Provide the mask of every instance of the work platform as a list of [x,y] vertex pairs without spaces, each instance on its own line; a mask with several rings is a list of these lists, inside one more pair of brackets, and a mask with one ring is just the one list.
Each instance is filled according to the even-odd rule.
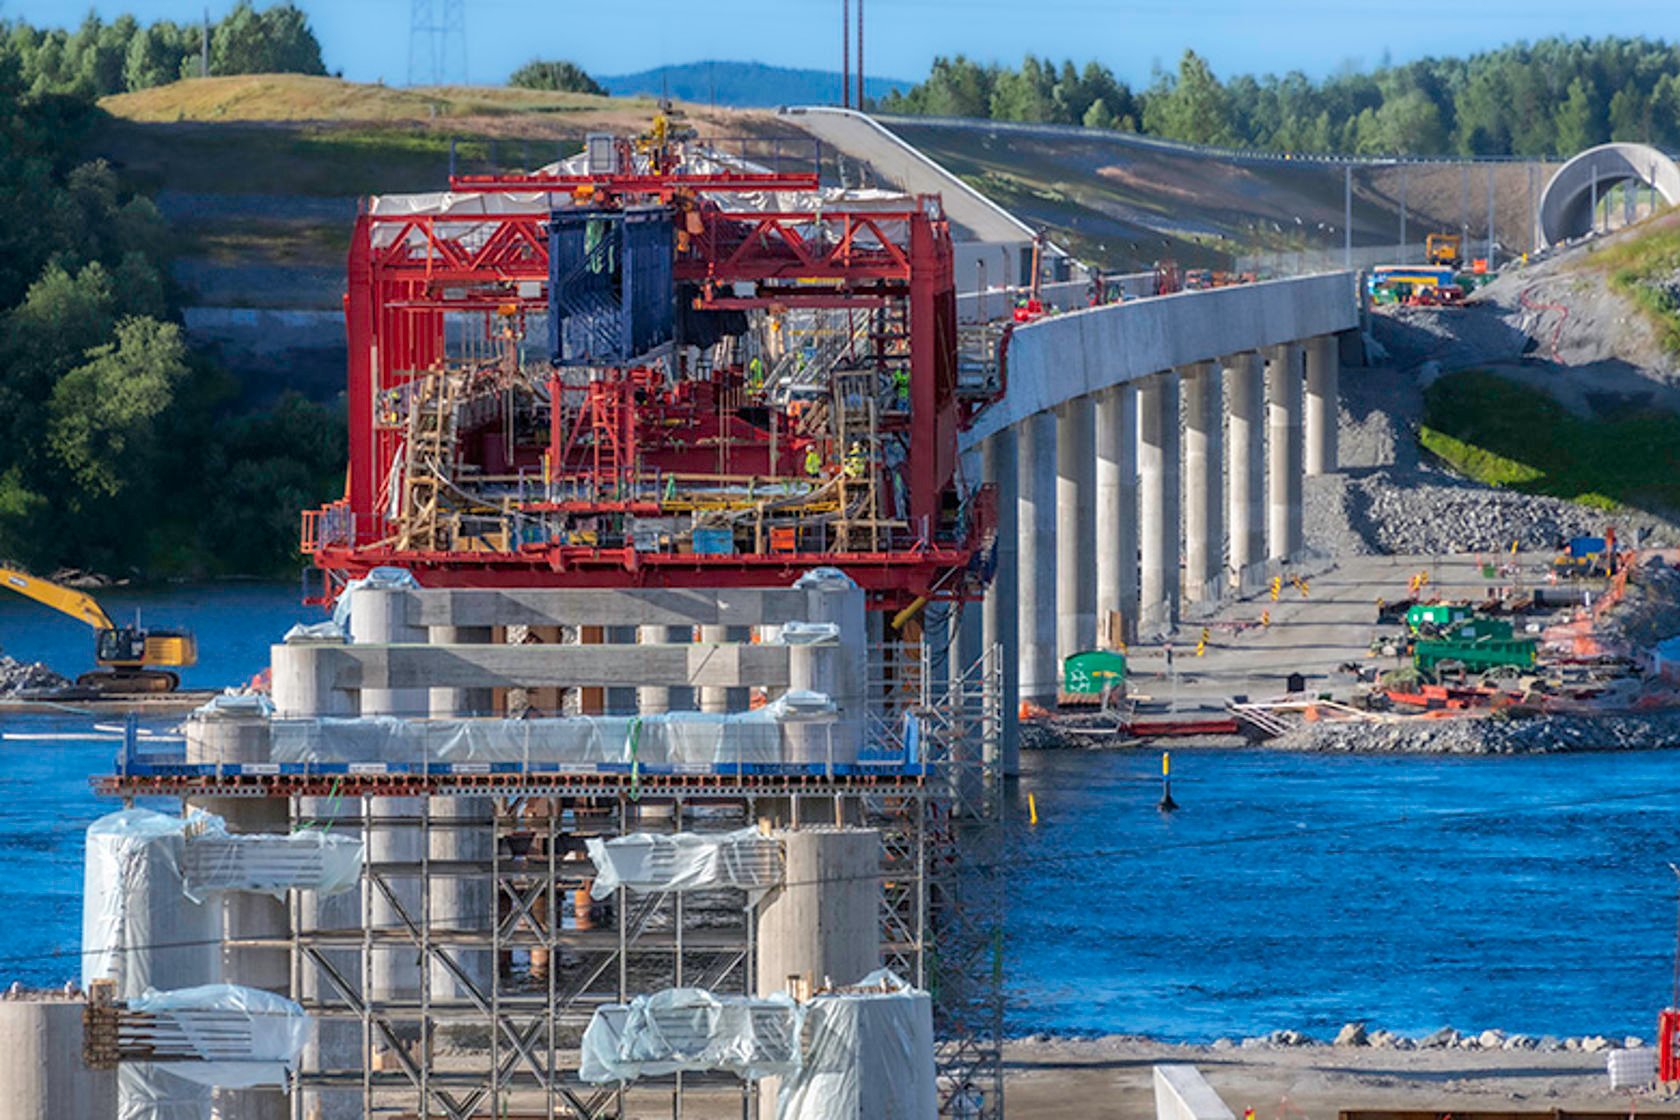
[[[425,589],[397,577],[347,590],[340,626],[301,631],[273,648],[273,699],[224,697],[190,716],[183,745],[151,742],[132,730],[97,792],[129,802],[166,795],[223,818],[232,834],[339,837],[362,851],[361,875],[347,893],[230,894],[221,906],[218,976],[194,974],[206,964],[152,961],[149,973],[162,988],[221,980],[281,992],[316,1022],[289,1095],[255,1090],[234,1094],[240,1118],[547,1117],[600,1120],[657,1112],[771,1117],[775,1099],[759,1083],[711,1072],[681,1072],[606,1085],[581,1081],[579,1046],[597,1011],[671,988],[758,999],[785,988],[852,984],[882,966],[933,997],[940,1114],[985,1120],[1002,1117],[1001,864],[992,851],[1000,806],[1001,660],[996,650],[965,667],[945,648],[887,638],[860,585],[835,573],[814,573],[792,588],[711,590]],[[654,880],[597,886],[607,845],[725,843],[744,834],[777,852],[773,880],[663,879],[666,856],[648,862]]]

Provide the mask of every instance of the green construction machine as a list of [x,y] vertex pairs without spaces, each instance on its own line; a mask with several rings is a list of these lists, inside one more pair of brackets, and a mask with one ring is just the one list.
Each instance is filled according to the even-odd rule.
[[1413,647],[1413,665],[1421,672],[1433,673],[1443,662],[1461,665],[1468,672],[1482,672],[1502,668],[1530,669],[1537,663],[1538,638],[1515,636],[1510,622],[1501,619],[1469,618],[1457,624],[1441,636],[1416,640]]

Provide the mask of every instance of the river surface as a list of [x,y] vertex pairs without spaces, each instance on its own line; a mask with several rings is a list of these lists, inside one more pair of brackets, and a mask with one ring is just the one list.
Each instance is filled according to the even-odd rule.
[[[1159,814],[1159,753],[1063,752],[1028,754],[1004,863],[1011,875],[1006,964],[1011,1032],[1134,1033],[1193,1042],[1291,1028],[1326,1037],[1353,1018],[1414,1035],[1446,1025],[1561,1035],[1652,1036],[1656,1014],[1671,994],[1677,883],[1667,864],[1680,862],[1680,752],[1472,758],[1316,755],[1185,750],[1174,755],[1175,815]],[[0,755],[0,980],[53,985],[78,974],[82,830],[115,804],[92,796],[87,777],[109,769],[116,744],[90,741],[6,742]],[[113,616],[195,629],[203,660],[184,683],[211,688],[248,679],[267,664],[267,648],[291,623],[321,618],[286,585],[226,585],[100,594]],[[90,630],[20,599],[0,602],[0,648],[19,658],[44,660],[70,675],[92,667]],[[0,717],[0,732],[62,733],[90,730],[95,718],[69,714]],[[1026,825],[1024,800],[1032,792],[1041,823]]]

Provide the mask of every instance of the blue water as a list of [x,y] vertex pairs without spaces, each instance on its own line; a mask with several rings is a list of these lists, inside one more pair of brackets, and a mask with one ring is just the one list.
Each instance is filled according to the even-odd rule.
[[1410,1034],[1452,1025],[1562,1035],[1653,1035],[1657,1010],[1670,998],[1676,883],[1667,861],[1680,862],[1680,752],[1510,758],[1360,757],[1214,751],[1174,755],[1176,815],[1159,814],[1159,755],[1060,752],[1027,757],[1022,786],[1036,794],[1041,824],[1020,830],[1008,943],[1012,1029],[1141,1033],[1192,1041],[1290,1028],[1326,1036],[1355,1018]]
[[[301,593],[296,585],[265,583],[171,585],[145,589],[116,588],[93,593],[117,624],[132,623],[138,611],[143,624],[163,628],[188,628],[196,633],[200,649],[200,664],[181,673],[184,689],[219,688],[245,681],[268,664],[268,649],[295,621],[318,622],[327,616],[321,608],[301,606]],[[93,632],[88,626],[15,594],[0,594],[0,652],[24,661],[43,661],[70,678],[95,668]]]
[[[0,987],[17,978],[28,984],[58,984],[79,974],[83,832],[94,819],[121,806],[93,794],[88,777],[111,771],[117,744],[97,741],[0,742]],[[301,606],[296,586],[266,584],[178,585],[154,590],[113,589],[96,595],[116,622],[130,621],[138,608],[146,625],[188,627],[198,635],[201,663],[182,674],[185,688],[216,688],[247,681],[268,664],[268,649],[295,621],[319,621],[322,611]],[[17,595],[0,595],[0,651],[22,660],[43,661],[69,676],[95,668],[91,629]],[[59,715],[0,714],[0,732],[61,734],[87,731],[116,717],[67,714]],[[155,719],[146,726],[165,731],[175,721]]]
[[[1015,827],[1004,861],[1011,878],[1007,967],[1011,1031],[1119,1032],[1195,1041],[1291,1028],[1327,1036],[1353,1018],[1412,1034],[1447,1025],[1552,1034],[1652,1035],[1656,1011],[1670,998],[1676,882],[1667,862],[1680,863],[1680,752],[1467,759],[1197,751],[1174,754],[1176,815],[1160,815],[1158,753],[1054,752],[1026,756],[1021,791],[1034,793],[1042,823]],[[117,806],[92,794],[87,778],[110,769],[114,743],[0,744],[0,983],[58,984],[79,973],[81,838],[87,823]],[[138,605],[149,624],[191,626],[199,635],[202,663],[185,677],[192,688],[247,681],[266,664],[268,647],[293,621],[318,619],[287,585],[224,585],[101,594],[111,613],[126,619]],[[71,674],[92,667],[90,631],[23,600],[0,599],[0,646],[15,657],[44,660]],[[0,716],[2,731],[85,732],[94,716]]]

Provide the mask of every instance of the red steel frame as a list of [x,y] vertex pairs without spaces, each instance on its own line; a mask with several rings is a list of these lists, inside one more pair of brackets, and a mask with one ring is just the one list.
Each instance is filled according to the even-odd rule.
[[[303,548],[329,577],[329,595],[345,579],[381,565],[407,566],[424,584],[441,586],[632,585],[720,586],[777,583],[822,564],[843,567],[884,607],[922,596],[961,594],[953,573],[967,567],[988,524],[972,515],[966,540],[940,542],[935,532],[953,486],[961,412],[957,398],[956,313],[950,233],[936,197],[923,196],[896,210],[726,211],[699,197],[699,192],[813,189],[816,175],[723,174],[459,177],[451,182],[455,192],[572,194],[592,204],[659,201],[676,206],[683,237],[674,264],[675,279],[698,285],[700,308],[877,307],[890,298],[907,300],[910,332],[910,427],[904,475],[909,521],[922,531],[913,549],[878,553],[638,554],[632,549],[543,543],[510,552],[402,553],[386,544],[387,526],[378,506],[382,473],[396,451],[398,436],[376,425],[376,402],[383,392],[438,364],[443,357],[445,312],[545,308],[548,274],[547,210],[506,214],[375,214],[364,210],[357,218],[351,245],[345,306],[349,351],[349,466],[345,500],[305,514]],[[754,296],[736,295],[738,282],[754,283]]]

